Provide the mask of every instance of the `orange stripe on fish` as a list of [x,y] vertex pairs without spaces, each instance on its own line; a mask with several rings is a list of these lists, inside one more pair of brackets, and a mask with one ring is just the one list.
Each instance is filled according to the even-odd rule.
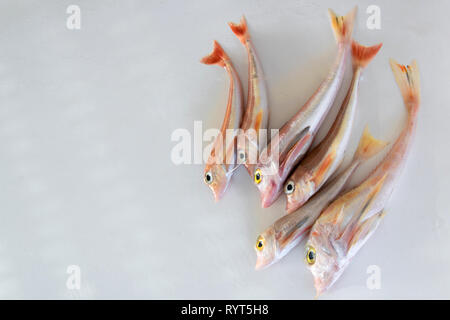
[[256,116],[255,120],[254,129],[258,132],[261,126],[262,119],[263,115],[263,111],[261,109]]
[[334,149],[323,161],[321,165],[318,169],[313,179],[314,184],[317,186],[321,184],[325,175],[330,168],[336,156],[336,152]]

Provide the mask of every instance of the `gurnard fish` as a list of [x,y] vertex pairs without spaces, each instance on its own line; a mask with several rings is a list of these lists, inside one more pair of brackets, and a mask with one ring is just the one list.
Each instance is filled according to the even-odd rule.
[[392,193],[396,180],[404,166],[415,130],[420,102],[420,91],[419,74],[416,62],[414,60],[411,66],[403,66],[391,59],[390,63],[397,83],[400,89],[408,115],[407,123],[389,152],[382,161],[368,177],[360,185],[339,197],[333,202],[329,206],[316,221],[312,228],[306,247],[306,255],[305,259],[314,278],[314,283],[318,296],[332,286],[344,271],[350,260],[360,249],[376,229],[384,215],[384,208]]
[[350,165],[335,178],[329,182],[302,207],[294,213],[282,217],[264,231],[257,239],[255,247],[257,258],[255,269],[259,270],[267,267],[278,261],[288,253],[293,248],[298,245],[307,234],[313,224],[320,214],[342,190],[353,173],[360,164],[380,151],[385,145],[371,136],[367,130],[365,130]]
[[241,126],[241,134],[238,138],[237,149],[238,164],[244,163],[250,175],[253,176],[254,168],[259,154],[261,150],[267,143],[267,136],[266,132],[260,132],[261,129],[267,129],[269,117],[268,100],[267,88],[265,82],[263,70],[250,37],[245,17],[243,16],[239,24],[230,22],[229,25],[231,29],[245,47],[248,55],[248,87],[247,104]]
[[325,139],[306,156],[287,180],[284,187],[284,191],[286,195],[286,210],[290,214],[303,205],[310,197],[316,193],[338,168],[342,162],[350,139],[351,134],[356,111],[358,90],[361,75],[362,71],[378,52],[382,44],[369,47],[362,46],[353,40],[352,47],[353,74],[351,84],[337,116]]
[[291,170],[301,159],[311,145],[312,141],[331,106],[342,83],[346,64],[350,51],[351,37],[356,8],[344,17],[338,17],[329,9],[331,23],[338,46],[338,52],[336,60],[327,77],[312,96],[291,119],[284,124],[277,134],[272,137],[270,143],[262,150],[253,174],[255,184],[260,192],[262,208],[270,206],[281,193],[283,185]]
[[230,78],[230,83],[227,106],[225,115],[220,132],[213,144],[212,150],[204,170],[204,181],[209,186],[213,193],[216,201],[220,200],[230,183],[233,172],[237,165],[236,156],[236,144],[243,113],[243,92],[241,82],[237,73],[230,59],[217,41],[214,41],[214,47],[212,52],[200,61],[205,64],[215,64],[225,68]]

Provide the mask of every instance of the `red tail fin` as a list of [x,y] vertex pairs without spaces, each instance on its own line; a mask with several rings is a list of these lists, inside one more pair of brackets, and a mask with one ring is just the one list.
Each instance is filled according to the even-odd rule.
[[353,39],[352,46],[352,54],[353,66],[355,67],[359,67],[363,68],[367,66],[369,62],[373,59],[378,52],[382,46],[382,43],[372,46],[369,47],[361,45],[355,41]]
[[225,66],[225,62],[229,60],[229,58],[223,49],[218,42],[214,40],[214,44],[213,51],[208,55],[201,59],[201,62],[208,65],[212,64],[216,64],[221,66]]
[[230,27],[234,34],[238,37],[241,42],[245,44],[245,42],[249,39],[249,35],[246,20],[244,16],[243,16],[239,24],[234,24],[236,23],[230,22],[228,23]]

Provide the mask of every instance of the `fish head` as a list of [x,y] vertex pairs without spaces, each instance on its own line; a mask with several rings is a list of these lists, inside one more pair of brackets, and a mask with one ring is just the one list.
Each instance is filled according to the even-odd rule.
[[259,190],[261,199],[261,204],[263,208],[269,207],[277,198],[280,192],[282,184],[281,179],[279,175],[279,169],[277,165],[273,164],[273,162],[268,162],[267,164],[259,162],[254,168],[253,179],[255,184]]
[[288,179],[284,186],[284,192],[286,196],[286,212],[291,213],[303,205],[314,194],[315,186],[314,182],[311,178],[309,174],[304,174],[300,176],[296,172]]
[[254,180],[256,184],[258,180],[258,176],[261,176],[260,182],[257,186],[260,192],[261,204],[262,207],[265,208],[269,207],[276,199],[279,194],[279,184],[278,180],[275,176],[268,174],[263,174],[264,170],[257,168],[255,172]]
[[309,239],[306,245],[305,254],[305,261],[314,278],[314,284],[316,291],[316,297],[320,295],[333,285],[333,284],[339,277],[343,270],[343,264],[345,260],[340,255],[336,247],[330,239],[328,230],[328,226],[323,226],[316,223],[311,231]]
[[271,206],[275,201],[277,198],[279,194],[279,188],[274,179],[270,178],[270,181],[267,186],[263,193],[261,193],[261,204],[262,208],[267,208]]
[[213,193],[216,202],[220,200],[225,192],[229,183],[230,177],[227,173],[223,164],[212,164],[206,166],[204,172],[204,181],[206,185],[210,188]]
[[259,235],[256,241],[255,247],[256,257],[257,255],[256,261],[255,270],[260,270],[266,268],[272,264],[276,261],[277,253],[275,234],[273,227],[270,227],[263,232],[263,233]]

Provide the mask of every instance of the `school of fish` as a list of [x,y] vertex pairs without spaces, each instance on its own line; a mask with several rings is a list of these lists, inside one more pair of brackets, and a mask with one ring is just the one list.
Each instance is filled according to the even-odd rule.
[[[375,231],[386,213],[385,209],[400,173],[405,164],[415,131],[420,103],[420,84],[417,64],[415,60],[409,65],[402,65],[391,59],[389,63],[403,99],[407,114],[407,121],[395,142],[389,144],[374,138],[366,126],[350,164],[345,168],[340,169],[349,144],[357,109],[364,106],[358,107],[358,92],[361,76],[382,47],[382,43],[371,46],[364,46],[355,41],[352,37],[356,13],[356,7],[344,16],[339,16],[329,9],[330,22],[337,44],[336,58],[326,77],[312,95],[278,131],[268,139],[265,131],[269,128],[269,99],[262,66],[251,38],[245,17],[238,23],[229,23],[230,28],[244,46],[248,57],[248,91],[245,99],[240,79],[230,59],[218,42],[214,41],[214,50],[200,61],[206,64],[214,64],[225,68],[230,80],[228,99],[224,118],[219,134],[216,138],[204,170],[203,179],[212,192],[217,202],[222,198],[230,184],[232,176],[240,165],[244,165],[259,192],[262,208],[268,208],[284,193],[286,200],[286,214],[265,229],[257,238],[255,246],[256,256],[255,270],[264,269],[277,262],[306,238],[304,262],[312,274],[317,297],[328,290],[339,279],[351,260]],[[322,141],[311,148],[314,139],[342,87],[348,59],[352,61],[351,82],[333,124]],[[385,157],[358,186],[346,190],[349,179],[361,164],[391,145]]]

